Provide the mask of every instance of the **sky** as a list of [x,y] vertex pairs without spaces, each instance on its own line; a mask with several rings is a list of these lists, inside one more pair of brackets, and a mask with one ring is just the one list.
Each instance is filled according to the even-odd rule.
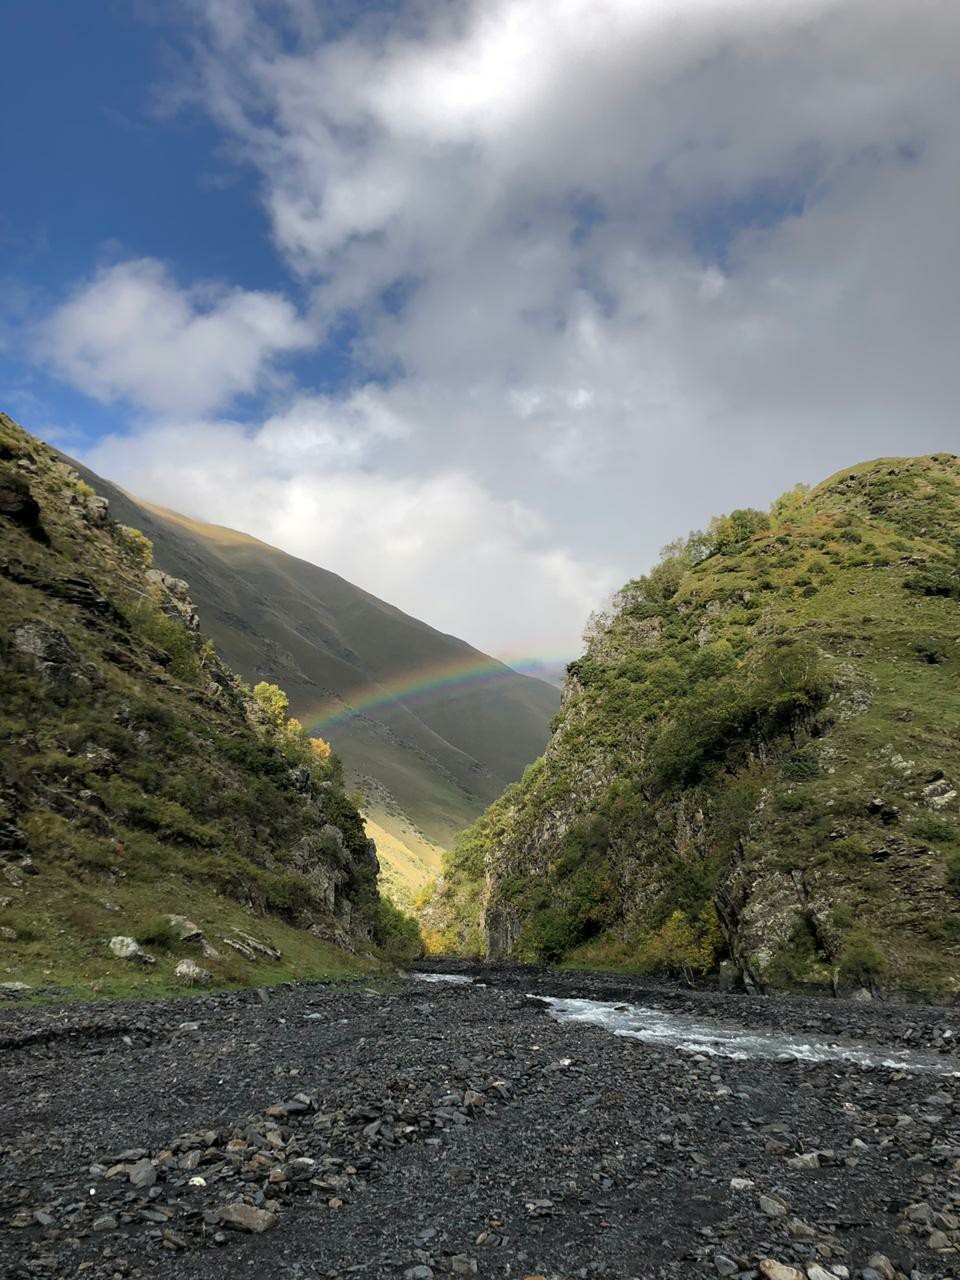
[[960,5],[950,0],[103,0],[3,0],[0,45],[5,51],[0,128],[0,408],[137,496],[247,532],[336,572],[431,624],[520,665],[574,657],[587,615],[654,562],[662,545],[736,506],[766,506],[783,491],[869,457],[960,449]]

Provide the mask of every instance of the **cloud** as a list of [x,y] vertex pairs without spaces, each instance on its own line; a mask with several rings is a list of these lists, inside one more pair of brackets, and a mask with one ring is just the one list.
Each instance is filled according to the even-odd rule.
[[[466,636],[487,651],[559,658],[576,650],[584,617],[616,588],[617,576],[580,560],[546,539],[542,520],[519,503],[498,500],[466,473],[446,469],[422,476],[390,476],[357,468],[356,432],[350,431],[346,466],[338,442],[341,424],[331,421],[329,404],[321,404],[314,418],[309,405],[301,403],[255,432],[225,420],[155,424],[128,436],[104,439],[82,456],[85,463],[155,501],[212,522],[236,526],[295,555],[331,569],[441,629]],[[354,411],[366,413],[368,448],[373,448],[380,414],[372,394],[357,400]],[[291,427],[299,439],[289,450]]]
[[[768,503],[779,491],[869,456],[956,448],[960,382],[955,205],[960,183],[960,6],[929,0],[412,0],[383,7],[206,0],[198,24],[192,82],[174,86],[214,119],[234,156],[255,169],[276,245],[307,305],[308,323],[277,295],[179,291],[155,264],[133,264],[131,294],[158,299],[140,310],[83,305],[108,272],[58,313],[53,359],[65,374],[97,396],[123,395],[167,418],[212,416],[238,394],[271,384],[281,355],[342,325],[354,336],[350,382],[320,397],[308,385],[273,397],[254,428],[195,423],[188,495],[194,511],[256,531],[487,647],[573,647],[585,614],[615,581],[643,571],[664,542],[732,506]],[[108,474],[122,467],[144,496],[176,495],[170,427],[161,422],[101,448],[99,464]],[[240,457],[227,501],[219,491],[226,450]]]
[[291,303],[278,294],[210,286],[180,289],[160,262],[141,258],[108,267],[75,290],[48,318],[41,337],[41,350],[57,373],[102,403],[124,398],[139,407],[165,412],[205,413],[230,403],[235,397],[258,390],[272,375],[275,356],[305,348],[315,340],[309,326],[299,318]]

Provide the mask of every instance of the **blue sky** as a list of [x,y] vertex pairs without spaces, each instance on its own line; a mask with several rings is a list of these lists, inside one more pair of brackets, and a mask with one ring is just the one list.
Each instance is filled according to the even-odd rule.
[[572,655],[584,620],[622,581],[647,567],[663,543],[735,505],[766,505],[782,490],[868,456],[957,448],[960,251],[953,231],[960,178],[960,11],[931,0],[648,0],[568,0],[552,12],[538,0],[397,0],[378,6],[316,0],[198,0],[189,4],[5,0],[0,16],[5,61],[0,156],[7,198],[0,213],[0,404],[29,427],[141,495],[253,533],[334,570],[427,620],[508,658]]

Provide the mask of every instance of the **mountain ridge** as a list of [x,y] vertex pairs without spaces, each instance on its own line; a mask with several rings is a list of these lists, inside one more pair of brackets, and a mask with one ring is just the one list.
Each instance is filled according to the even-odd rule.
[[116,993],[222,981],[238,982],[363,971],[380,967],[373,949],[405,936],[409,953],[416,930],[378,896],[376,851],[346,790],[338,759],[287,715],[284,695],[268,685],[254,690],[235,675],[203,634],[185,583],[152,565],[150,545],[142,533],[111,518],[108,503],[53,452],[0,414],[0,890],[0,970],[12,974],[15,988]]
[[622,589],[610,614],[593,626],[584,655],[570,665],[559,716],[546,752],[457,843],[423,916],[433,948],[525,960],[558,960],[696,975],[726,963],[748,987],[889,985],[947,992],[960,990],[960,689],[960,459],[936,453],[922,458],[879,459],[839,471],[810,491],[798,485],[765,512],[740,509],[666,548],[660,564]]
[[[202,522],[136,498],[69,458],[86,481],[110,501],[112,514],[150,537],[157,566],[187,581],[204,626],[230,665],[251,681],[263,679],[279,684],[290,696],[292,713],[331,739],[354,786],[372,777],[391,798],[372,816],[399,837],[402,821],[389,811],[395,807],[437,847],[449,843],[542,749],[560,697],[552,685],[516,672],[454,636],[439,631],[337,575],[242,532]],[[390,691],[398,673],[429,673],[459,666],[486,670],[473,684],[407,695]],[[375,697],[382,689],[383,701],[326,729],[315,713],[337,702]]]

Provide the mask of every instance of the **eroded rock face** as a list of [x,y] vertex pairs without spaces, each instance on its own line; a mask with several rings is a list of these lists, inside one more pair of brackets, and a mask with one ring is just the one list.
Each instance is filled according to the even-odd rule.
[[42,524],[40,507],[33,495],[27,482],[8,467],[0,467],[0,518],[8,520],[22,528],[32,538],[43,545],[49,545],[50,541],[49,536]]
[[505,903],[499,902],[487,908],[483,921],[487,955],[490,960],[501,960],[509,957],[520,936],[522,926],[517,912]]
[[49,624],[33,621],[17,627],[13,635],[13,647],[20,654],[32,660],[36,670],[43,680],[50,684],[68,685],[77,682],[87,684],[89,680],[80,658],[63,632]]
[[167,615],[181,622],[191,631],[198,631],[200,627],[200,619],[189,593],[189,585],[185,580],[175,577],[155,568],[146,571],[147,580],[161,590],[163,601],[161,607]]

